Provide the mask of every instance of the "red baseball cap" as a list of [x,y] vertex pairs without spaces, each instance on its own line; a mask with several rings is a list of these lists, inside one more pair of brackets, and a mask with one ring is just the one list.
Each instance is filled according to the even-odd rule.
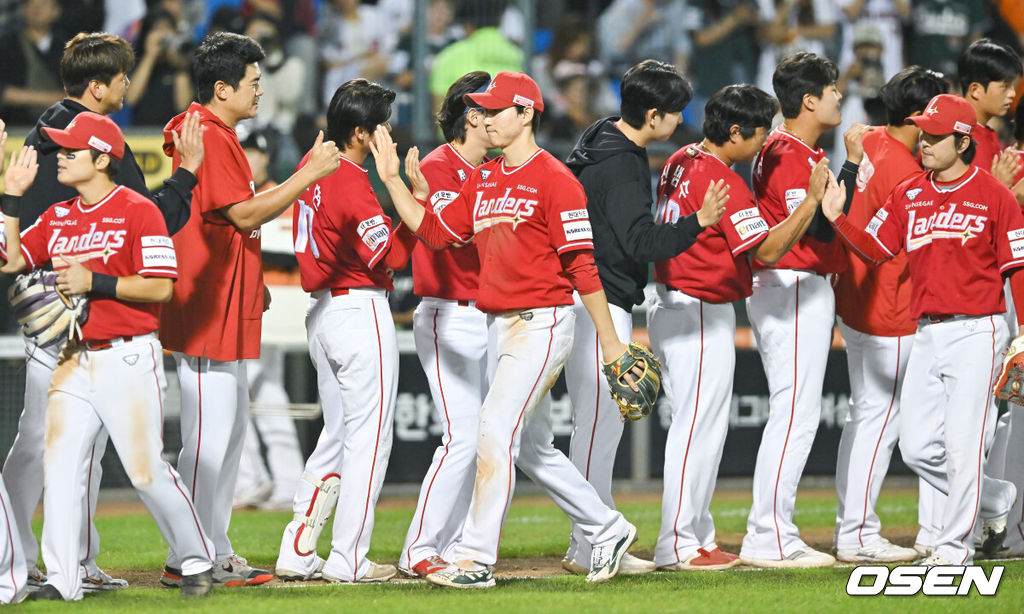
[[487,109],[503,109],[514,106],[520,106],[534,108],[538,112],[543,112],[544,105],[539,87],[534,80],[524,73],[503,71],[494,77],[483,93],[466,94],[463,98],[465,103],[469,106],[481,107]]
[[46,127],[42,128],[45,136],[63,148],[74,150],[91,149],[108,154],[116,160],[121,160],[125,150],[125,143],[123,135],[117,125],[108,117],[92,112],[82,112],[72,120],[64,130]]
[[976,111],[966,99],[949,94],[941,94],[932,98],[921,115],[905,118],[909,121],[914,123],[926,133],[937,135],[943,135],[955,133],[970,136],[977,121]]

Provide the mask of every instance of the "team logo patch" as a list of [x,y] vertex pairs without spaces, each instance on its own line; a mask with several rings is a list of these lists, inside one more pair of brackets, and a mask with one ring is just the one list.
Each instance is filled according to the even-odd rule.
[[513,98],[513,103],[525,107],[532,108],[535,104],[533,100],[517,94]]
[[933,212],[926,217],[919,217],[914,209],[908,210],[908,234],[905,251],[909,252],[929,244],[935,239],[959,239],[964,246],[968,240],[980,235],[985,230],[988,220],[987,215],[971,213],[966,214],[957,210],[958,205],[950,205],[948,210],[940,212]]
[[913,201],[923,190],[922,188],[913,188],[915,189],[910,189],[905,192],[905,194],[909,200]]
[[462,169],[457,169],[457,174],[461,182],[465,182],[467,180],[467,176],[464,170]]
[[796,189],[790,189],[785,191],[785,198],[787,213],[790,214],[796,209],[805,198],[807,194],[807,190],[798,188]]
[[524,311],[519,314],[519,317],[524,321],[528,322],[532,320],[534,315],[532,312],[528,311]]
[[123,357],[123,361],[130,366],[134,366],[137,362],[139,358],[139,354],[128,355]]
[[108,153],[112,150],[112,146],[110,144],[95,136],[90,136],[88,143],[91,148],[95,149],[104,153]]
[[458,196],[457,192],[439,190],[430,195],[430,203],[435,214],[440,212]]
[[954,131],[959,132],[966,135],[970,135],[973,127],[960,121],[956,121],[954,125]]
[[489,177],[492,171],[488,169],[484,169],[480,171],[482,180],[486,181]]
[[69,208],[59,206],[55,206],[54,211],[57,218],[62,218],[67,216],[70,212]]

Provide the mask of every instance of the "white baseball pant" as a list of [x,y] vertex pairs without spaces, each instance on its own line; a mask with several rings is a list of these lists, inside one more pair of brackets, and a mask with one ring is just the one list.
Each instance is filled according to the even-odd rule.
[[19,538],[17,524],[12,512],[12,502],[2,480],[0,480],[0,605],[15,603],[21,600],[27,591],[27,569],[22,547],[22,542]]
[[1005,544],[1015,556],[1024,555],[1024,407],[1013,403],[1009,404],[1010,422],[1006,451],[1004,473],[1004,479],[1014,483],[1019,494],[1009,515],[1007,529],[1007,536]]
[[[617,404],[610,394],[603,370],[604,357],[601,353],[596,329],[578,294],[574,293],[575,324],[572,349],[565,364],[565,379],[572,408],[573,428],[568,457],[583,476],[594,488],[603,503],[613,509],[612,484],[614,463],[624,426]],[[581,527],[573,526],[566,558],[585,568],[589,568],[591,559],[591,545],[585,538]],[[632,313],[609,303],[609,309],[616,332],[620,340],[627,344],[631,342],[633,325]]]
[[666,438],[661,528],[655,550],[655,563],[660,567],[687,561],[700,548],[715,549],[715,527],[709,508],[715,486],[729,421],[735,368],[735,311],[731,303],[713,304],[658,284],[656,301],[648,312],[649,332],[653,349],[662,361],[662,379],[672,413],[672,421]]
[[90,457],[98,431],[106,429],[133,486],[155,520],[164,538],[179,555],[183,574],[196,574],[211,568],[214,546],[204,533],[185,486],[176,471],[162,459],[163,441],[163,394],[166,384],[163,371],[162,347],[152,332],[128,341],[115,341],[112,348],[97,350],[78,348],[66,352],[54,373],[47,410],[44,461],[44,516],[42,549],[48,572],[47,583],[53,585],[67,601],[81,599],[79,534],[84,520],[81,502],[87,494]]
[[627,523],[621,514],[607,506],[567,457],[554,447],[548,393],[555,382],[571,348],[575,315],[572,306],[559,306],[488,315],[489,335],[488,359],[491,385],[480,411],[476,477],[469,512],[452,560],[459,562],[472,561],[477,568],[492,565],[497,561],[501,530],[515,489],[515,465],[543,489],[582,531],[588,543],[599,544],[621,536],[627,531]]
[[[320,399],[323,409],[324,427],[314,450],[306,462],[304,471],[318,480],[333,473],[339,475],[342,492],[335,511],[331,548],[323,572],[331,577],[354,582],[366,575],[369,565],[367,554],[374,525],[374,510],[385,475],[392,444],[393,418],[397,389],[398,367],[397,339],[386,292],[382,288],[351,289],[347,295],[331,296],[329,290],[314,293],[307,319],[308,345],[317,376]],[[277,567],[310,575],[315,571],[319,560],[315,553],[300,554],[296,546],[296,536],[317,488],[301,479],[293,503],[295,518],[284,530]]]
[[822,387],[834,320],[834,293],[828,280],[823,276],[805,271],[765,268],[754,273],[753,295],[747,299],[747,307],[759,353],[767,376],[770,396],[770,414],[762,435],[753,480],[753,501],[741,550],[743,557],[780,560],[805,546],[793,521],[797,487],[820,421]]
[[[247,427],[235,493],[239,494],[250,493],[268,485],[272,485],[268,501],[272,504],[285,504],[290,505],[302,473],[303,461],[294,420],[289,415],[271,415],[252,412],[250,423]],[[248,360],[246,366],[249,383],[249,394],[256,406],[279,412],[285,411],[290,401],[284,385],[284,351],[280,346],[263,345],[259,359]],[[266,447],[266,463],[260,450],[260,441]]]
[[[228,535],[237,475],[249,417],[248,379],[245,360],[220,361],[174,352],[180,388],[182,448],[180,452],[177,468],[189,491],[203,527],[215,547],[214,561],[219,563],[234,553]],[[181,556],[171,547],[166,563],[169,567],[180,568]]]
[[[32,529],[31,520],[43,494],[43,461],[41,452],[44,446],[46,405],[51,380],[60,352],[60,345],[42,348],[26,337],[26,374],[24,408],[18,422],[18,432],[3,467],[3,479],[12,495],[9,500],[10,513],[16,524],[26,567],[35,569],[39,556],[39,546]],[[91,469],[88,480],[88,498],[82,500],[86,520],[79,541],[83,565],[90,574],[97,573],[95,558],[99,551],[100,539],[93,520],[102,474],[101,461],[106,449],[108,437],[105,429],[101,429],[97,436],[89,461]]]
[[[1011,483],[983,476],[986,443],[991,441],[996,419],[992,387],[1008,337],[1005,321],[999,316],[956,316],[934,324],[923,318],[918,326],[901,395],[900,449],[904,460],[917,474],[947,496],[942,516],[942,527],[937,539],[935,553],[958,565],[971,564],[974,552],[973,533],[978,520],[1006,514],[1013,504],[1013,488]],[[941,415],[941,420],[929,418]]]
[[839,319],[839,327],[846,344],[851,392],[849,411],[839,444],[836,472],[836,486],[838,497],[835,544],[838,550],[856,550],[874,543],[880,538],[881,523],[875,508],[899,434],[900,410],[899,397],[913,341],[913,335],[889,337],[864,333],[847,326]]
[[421,488],[415,512],[398,562],[402,569],[411,570],[413,565],[433,555],[449,561],[454,546],[461,533],[472,494],[476,465],[477,432],[480,408],[487,390],[487,316],[470,304],[461,304],[457,301],[424,297],[414,312],[413,326],[417,353],[426,376],[442,430],[442,443],[435,451]]

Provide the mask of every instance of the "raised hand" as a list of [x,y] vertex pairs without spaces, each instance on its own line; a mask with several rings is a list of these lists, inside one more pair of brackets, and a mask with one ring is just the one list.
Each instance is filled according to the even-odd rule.
[[377,170],[382,181],[394,180],[400,177],[400,161],[397,151],[397,146],[392,139],[390,133],[383,125],[377,127],[371,138],[370,149],[374,157]]
[[708,187],[705,193],[701,209],[697,213],[697,217],[698,221],[702,227],[707,227],[717,223],[721,219],[724,214],[726,204],[730,198],[728,194],[730,187],[721,179],[716,182],[711,182]]
[[409,181],[412,194],[419,201],[425,201],[429,196],[429,186],[427,181],[421,171],[417,147],[413,146],[408,150],[405,160],[405,167],[406,175]]
[[305,168],[309,168],[311,172],[315,173],[315,180],[320,179],[329,175],[335,171],[340,166],[340,152],[334,141],[324,141],[324,134],[321,129],[311,149]]
[[814,165],[809,181],[808,194],[820,204],[824,196],[830,173],[828,158],[823,158]]
[[830,169],[827,169],[827,179],[826,186],[823,198],[821,202],[822,210],[826,217],[830,221],[835,221],[843,212],[846,196],[846,191],[845,182],[837,183],[836,178]]
[[37,152],[33,146],[23,146],[20,151],[12,152],[10,161],[4,179],[4,190],[6,194],[13,196],[21,196],[32,184],[38,171]]
[[198,111],[186,115],[181,127],[181,133],[172,130],[172,138],[176,149],[182,158],[180,167],[194,174],[198,169],[204,159],[205,153],[204,141],[203,139],[206,127],[202,126]]
[[1019,156],[1013,149],[1008,147],[994,157],[991,167],[991,172],[994,177],[1004,185],[1013,188],[1013,180],[1021,170],[1022,166]]
[[844,134],[844,138],[847,154],[847,160],[855,164],[860,164],[863,158],[864,152],[862,140],[866,132],[872,127],[867,125],[858,123],[854,123]]

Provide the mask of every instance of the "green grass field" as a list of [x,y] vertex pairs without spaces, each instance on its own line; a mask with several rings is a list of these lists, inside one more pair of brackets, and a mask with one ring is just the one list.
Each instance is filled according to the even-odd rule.
[[[281,585],[276,582],[263,587],[218,589],[205,600],[183,601],[176,591],[155,587],[167,550],[149,515],[132,505],[108,505],[99,511],[97,522],[102,539],[101,567],[131,580],[133,589],[88,597],[79,604],[27,603],[18,608],[23,611],[134,612],[196,611],[229,614],[348,611],[399,612],[565,612],[725,612],[737,614],[751,612],[954,612],[983,610],[987,613],[1024,611],[1024,562],[1008,561],[996,597],[848,597],[844,591],[851,568],[791,571],[736,569],[724,572],[663,573],[617,578],[604,585],[588,585],[582,578],[561,573],[557,566],[565,550],[570,523],[547,498],[528,496],[515,499],[503,535],[497,588],[485,591],[453,591],[414,581],[359,586]],[[243,511],[233,516],[231,536],[235,549],[256,566],[273,569],[282,530],[291,514]],[[380,562],[396,562],[413,511],[414,499],[383,497],[378,508],[370,558]],[[807,542],[822,548],[830,541],[836,504],[834,493],[822,490],[802,492],[797,505],[797,521]],[[916,530],[916,492],[885,491],[878,507],[887,537],[908,546]],[[750,503],[749,493],[736,491],[719,494],[712,506],[722,548],[736,552],[742,536]],[[657,493],[621,496],[619,507],[638,528],[640,537],[632,552],[650,556],[661,520]],[[329,529],[321,538],[321,556],[329,552]]]

